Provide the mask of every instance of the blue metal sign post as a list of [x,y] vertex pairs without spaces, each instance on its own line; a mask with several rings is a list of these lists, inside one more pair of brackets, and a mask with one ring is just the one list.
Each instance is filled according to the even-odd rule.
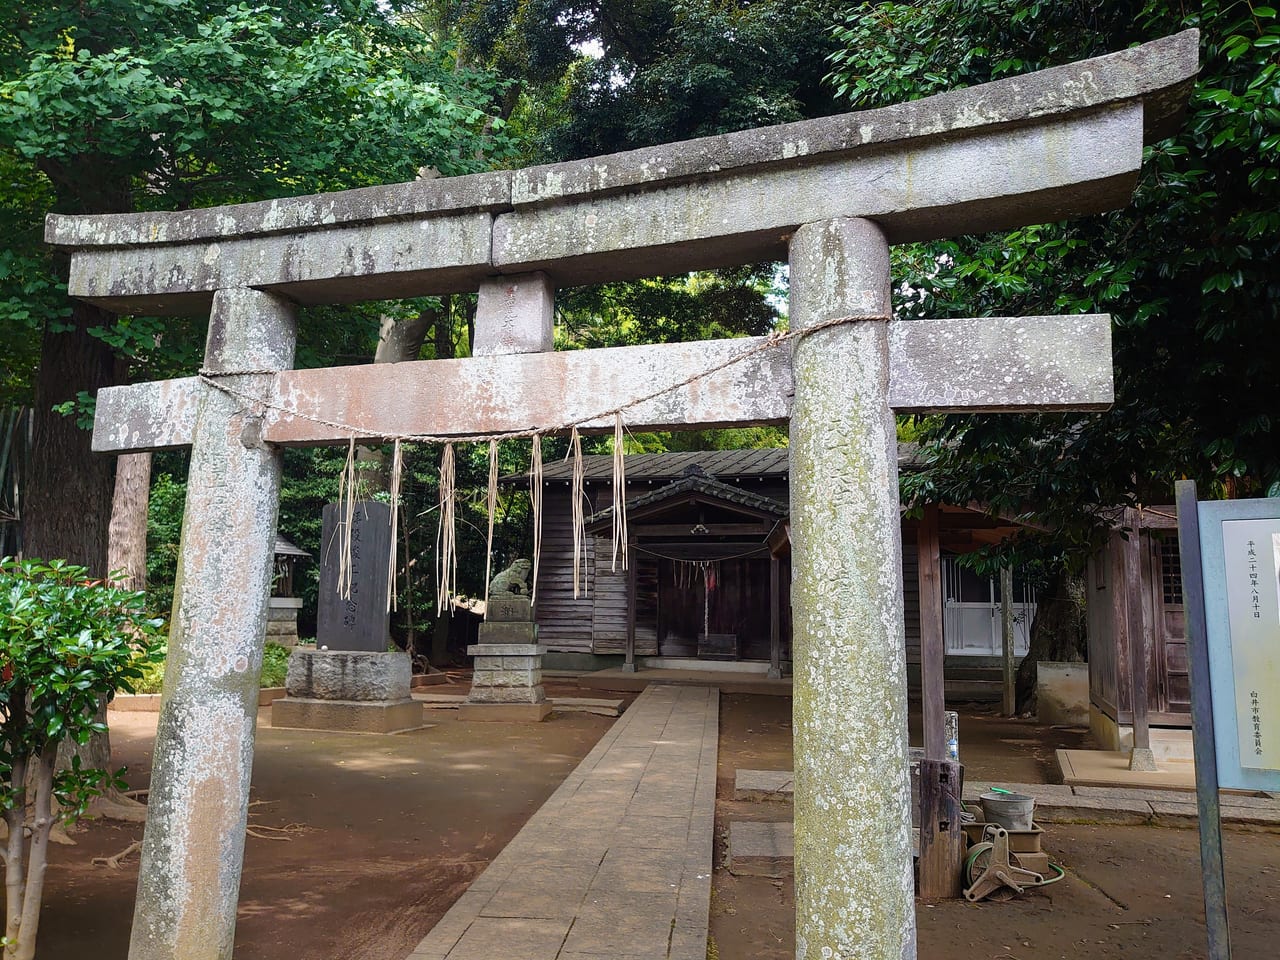
[[1198,502],[1193,481],[1176,483],[1180,551],[1190,667],[1194,754],[1209,960],[1229,960],[1230,952],[1219,802],[1219,787],[1280,791],[1280,499]]

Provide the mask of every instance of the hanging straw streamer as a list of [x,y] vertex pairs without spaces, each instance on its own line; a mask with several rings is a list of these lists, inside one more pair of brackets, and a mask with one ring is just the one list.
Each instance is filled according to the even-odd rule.
[[486,506],[488,519],[484,596],[486,604],[488,600],[491,571],[494,525],[497,501],[498,457],[498,447],[496,439],[489,439],[489,470]]
[[456,592],[457,556],[456,551],[455,508],[456,478],[454,450],[452,443],[446,443],[443,449],[439,474],[440,510],[437,544],[437,615],[449,607],[451,598]]
[[390,586],[388,597],[388,612],[398,609],[397,563],[398,547],[398,527],[403,459],[401,441],[397,439],[394,444],[390,482],[391,527],[388,578]]
[[352,583],[352,531],[354,519],[355,487],[355,439],[354,434],[350,440],[347,458],[340,476],[338,500],[341,518],[339,540],[339,565],[337,586],[339,595],[344,599],[350,599]]
[[585,521],[583,506],[585,497],[584,490],[584,469],[582,457],[581,442],[577,427],[571,429],[571,438],[569,454],[574,458],[571,487],[573,548],[573,587],[575,600],[579,597],[580,580],[582,579],[582,564],[586,546]]
[[533,554],[530,593],[530,605],[535,604],[541,548],[542,522],[543,465],[541,435],[535,433],[532,438],[530,476],[530,498],[533,517]]
[[619,557],[621,554],[622,570],[626,571],[628,562],[627,543],[628,539],[625,500],[625,468],[624,439],[622,415],[620,411],[615,414],[615,423],[613,461],[613,556],[612,569],[616,571]]

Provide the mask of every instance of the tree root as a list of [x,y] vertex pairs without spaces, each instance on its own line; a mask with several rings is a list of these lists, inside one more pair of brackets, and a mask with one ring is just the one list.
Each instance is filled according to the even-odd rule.
[[112,856],[104,857],[94,857],[91,862],[94,866],[105,866],[111,869],[118,870],[122,868],[122,861],[134,853],[140,851],[143,842],[139,840],[132,843],[122,851]]
[[90,805],[86,813],[87,817],[134,823],[144,823],[147,816],[147,805],[124,794],[119,794],[114,797],[101,797],[94,800]]
[[264,840],[279,841],[290,841],[294,835],[304,832],[308,829],[306,825],[299,823],[292,823],[282,827],[273,827],[265,825],[250,824],[246,828],[246,835]]

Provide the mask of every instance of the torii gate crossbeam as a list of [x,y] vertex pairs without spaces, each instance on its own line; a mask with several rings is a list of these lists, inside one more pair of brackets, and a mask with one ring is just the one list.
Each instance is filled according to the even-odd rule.
[[[530,169],[179,213],[50,218],[45,237],[72,252],[70,294],[128,314],[210,311],[204,378],[103,390],[98,402],[94,447],[107,452],[191,445],[192,465],[130,960],[227,960],[233,944],[282,446],[413,435],[468,436],[573,423],[601,429],[597,414],[620,407],[632,427],[790,421],[792,470],[797,956],[897,960],[915,955],[906,741],[906,692],[893,410],[1094,409],[1111,402],[1109,324],[1106,316],[891,322],[888,244],[1063,219],[1123,206],[1135,182],[1144,145],[1172,132],[1197,70],[1197,33],[1190,31],[1123,52],[893,107]],[[785,257],[791,262],[791,328],[817,331],[785,347],[736,340],[560,355],[551,352],[550,311],[554,287]],[[475,359],[292,372],[295,306],[480,289]],[[665,382],[682,386],[630,407]],[[926,724],[940,723],[940,704],[926,704]]]

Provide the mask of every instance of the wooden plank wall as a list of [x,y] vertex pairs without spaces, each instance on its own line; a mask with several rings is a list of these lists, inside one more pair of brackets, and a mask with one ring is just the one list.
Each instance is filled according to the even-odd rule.
[[[612,554],[607,541],[597,539],[591,632],[592,636],[592,652],[599,654],[626,654],[628,600],[627,595],[628,575],[618,563],[617,570],[613,570]],[[651,595],[655,587],[656,565],[633,555],[629,561],[637,566],[637,585],[640,601],[637,606],[636,651],[637,656],[656,656],[658,651],[654,604]]]
[[556,651],[592,653],[593,588],[596,570],[592,537],[587,537],[587,551],[581,568],[579,597],[575,599],[573,593],[573,542],[570,498],[563,494],[555,495],[548,490],[543,515],[542,550],[539,567],[535,616],[539,633],[539,642]]
[[920,663],[920,618],[917,545],[914,541],[902,543],[902,556],[905,630],[907,663]]

